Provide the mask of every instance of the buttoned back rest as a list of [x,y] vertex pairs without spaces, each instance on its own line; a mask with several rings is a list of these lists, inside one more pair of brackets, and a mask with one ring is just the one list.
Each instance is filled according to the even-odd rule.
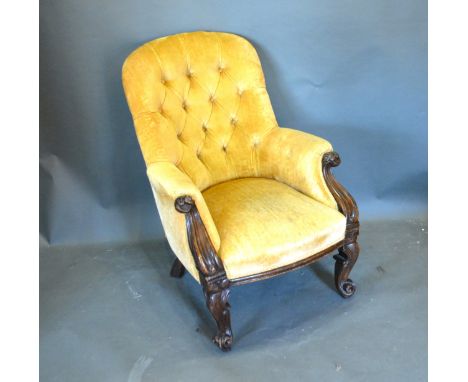
[[155,162],[168,161],[173,163],[190,177],[195,184],[202,190],[214,184],[235,178],[257,176],[259,172],[259,161],[258,154],[262,139],[271,129],[278,127],[266,89],[261,65],[254,47],[245,39],[233,34],[213,32],[192,32],[161,38],[145,44],[133,52],[126,60],[123,67],[123,82],[126,96],[133,118],[139,142],[147,165]]

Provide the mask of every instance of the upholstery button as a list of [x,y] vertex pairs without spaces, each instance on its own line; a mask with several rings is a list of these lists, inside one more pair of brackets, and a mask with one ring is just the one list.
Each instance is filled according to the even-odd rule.
[[167,81],[165,77],[163,75],[161,78],[161,82],[164,86],[165,85]]
[[223,144],[222,149],[225,153],[227,150],[227,145],[225,144]]
[[198,149],[196,153],[196,155],[199,159],[201,156],[201,149]]
[[188,78],[192,78],[193,74],[192,70],[189,68],[187,68],[186,75]]
[[186,111],[188,108],[188,106],[186,101],[185,99],[182,103],[182,108]]
[[177,138],[180,138],[182,133],[183,132],[178,131],[180,132],[177,132]]
[[202,129],[206,134],[207,130],[207,123],[205,122],[204,121],[202,125]]
[[240,96],[242,96],[242,95],[244,91],[243,89],[239,87],[237,90],[237,94]]
[[221,74],[225,69],[225,66],[221,63],[219,63],[218,66],[218,70]]
[[236,126],[237,124],[237,118],[235,117],[231,117],[230,121],[231,125]]
[[210,94],[209,99],[210,102],[213,103],[215,102],[215,98],[214,94]]

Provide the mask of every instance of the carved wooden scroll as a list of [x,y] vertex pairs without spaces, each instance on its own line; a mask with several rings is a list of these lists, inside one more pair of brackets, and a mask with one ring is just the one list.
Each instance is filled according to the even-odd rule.
[[339,210],[346,218],[346,227],[344,243],[342,247],[338,249],[340,254],[334,256],[336,261],[335,266],[335,285],[339,293],[344,297],[350,297],[355,293],[356,287],[353,281],[348,277],[351,271],[358,258],[360,249],[357,240],[359,232],[359,214],[356,202],[346,189],[336,180],[330,169],[339,165],[341,161],[338,153],[334,152],[328,152],[322,157],[323,175],[326,183],[337,204]]

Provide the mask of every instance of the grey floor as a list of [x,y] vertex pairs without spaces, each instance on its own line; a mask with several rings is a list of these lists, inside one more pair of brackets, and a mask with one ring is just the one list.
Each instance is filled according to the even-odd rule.
[[203,380],[244,381],[427,381],[427,223],[416,218],[398,221],[378,221],[363,223],[361,234],[361,255],[352,275],[358,286],[357,295],[345,301],[334,291],[332,278],[333,260],[328,257],[313,265],[270,280],[233,288],[231,295],[232,319],[235,342],[231,353],[221,353],[209,340],[215,326],[206,310],[199,285],[188,274],[182,280],[170,278],[169,271],[173,256],[164,241],[124,246],[41,248],[40,267],[40,381],[114,381],[194,381]]

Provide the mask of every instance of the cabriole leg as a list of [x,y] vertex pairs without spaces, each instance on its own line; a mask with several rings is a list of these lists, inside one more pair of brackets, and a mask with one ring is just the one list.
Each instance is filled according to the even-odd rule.
[[342,297],[347,298],[352,296],[356,292],[356,287],[353,281],[348,277],[351,271],[358,258],[360,249],[358,242],[352,242],[344,245],[343,247],[339,248],[339,254],[334,256],[335,261],[336,259],[335,268],[335,285],[338,292]]
[[230,292],[229,285],[229,281],[224,274],[223,276],[213,279],[204,281],[203,286],[206,299],[206,303],[209,310],[216,322],[217,326],[217,332],[212,340],[221,350],[226,351],[232,350],[231,349],[233,338],[230,319],[230,305],[228,301]]

